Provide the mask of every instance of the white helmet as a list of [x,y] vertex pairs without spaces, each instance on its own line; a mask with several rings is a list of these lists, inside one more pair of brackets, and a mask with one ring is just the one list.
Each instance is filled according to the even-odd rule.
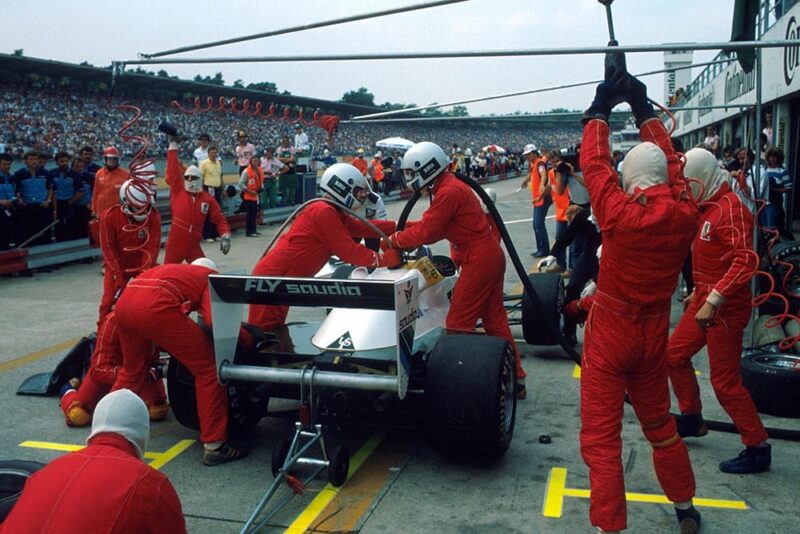
[[355,191],[356,187],[369,191],[369,186],[365,178],[358,169],[352,165],[344,163],[338,163],[332,165],[326,169],[320,181],[320,189],[335,199],[336,201],[349,209],[359,209],[361,202],[356,198]]
[[216,264],[213,260],[205,257],[200,257],[191,262],[191,265],[199,266],[207,268],[212,270],[218,272],[218,268]]
[[434,143],[428,142],[419,142],[410,147],[405,154],[402,161],[401,168],[404,174],[406,185],[415,191],[419,192],[430,183],[448,167],[450,160],[440,146]]
[[155,187],[153,183],[147,180],[137,179],[128,179],[120,186],[119,193],[120,205],[123,213],[137,221],[144,221],[147,217],[153,205],[155,197]]
[[534,152],[538,152],[538,149],[535,144],[531,143],[526,145],[525,146],[522,155],[524,156]]
[[[202,172],[196,165],[191,165],[184,171],[184,188],[190,193],[199,193],[202,189],[203,184],[202,177]],[[186,179],[186,177],[192,177],[196,179]]]

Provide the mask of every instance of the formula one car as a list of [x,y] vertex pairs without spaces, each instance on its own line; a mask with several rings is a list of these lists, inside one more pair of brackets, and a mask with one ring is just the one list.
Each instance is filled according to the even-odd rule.
[[[506,452],[513,436],[516,408],[515,360],[513,350],[505,340],[489,336],[446,332],[444,325],[458,273],[449,257],[424,255],[395,270],[380,268],[370,272],[366,268],[332,264],[313,278],[288,278],[224,275],[210,276],[214,340],[220,380],[227,384],[230,400],[230,431],[241,432],[253,429],[267,412],[269,398],[298,398],[301,388],[313,388],[316,416],[321,420],[328,418],[353,418],[377,406],[412,406],[421,417],[423,426],[432,447],[445,453],[481,459],[497,458]],[[293,323],[272,332],[262,332],[251,325],[241,324],[245,303],[331,308],[322,323]],[[192,377],[179,362],[172,360],[167,373],[169,399],[177,420],[187,427],[198,428]]]

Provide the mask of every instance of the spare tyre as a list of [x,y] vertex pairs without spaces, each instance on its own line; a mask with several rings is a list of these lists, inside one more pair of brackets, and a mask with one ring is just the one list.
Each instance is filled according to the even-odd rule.
[[564,301],[565,289],[563,278],[557,273],[534,273],[529,275],[529,279],[541,304],[541,308],[537,307],[526,289],[523,294],[522,301],[522,319],[523,335],[526,342],[532,345],[554,345],[560,342],[563,320],[562,310]]
[[17,460],[10,460],[8,461],[0,461],[0,524],[4,521],[17,501],[28,478],[35,472],[44,467],[44,464],[38,462]]
[[784,417],[800,417],[800,356],[790,353],[777,353],[759,350],[745,353],[741,361],[741,374],[744,385],[749,391],[757,409],[761,413]]

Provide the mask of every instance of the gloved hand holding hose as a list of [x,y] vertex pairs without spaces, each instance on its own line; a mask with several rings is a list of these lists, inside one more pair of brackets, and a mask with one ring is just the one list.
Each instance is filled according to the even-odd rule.
[[230,234],[226,234],[221,237],[220,246],[220,250],[224,256],[229,253],[231,246],[231,238]]

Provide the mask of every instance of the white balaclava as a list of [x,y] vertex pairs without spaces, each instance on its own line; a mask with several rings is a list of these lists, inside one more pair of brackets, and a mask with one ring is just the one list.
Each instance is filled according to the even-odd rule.
[[184,180],[184,185],[186,190],[190,193],[199,193],[202,189],[203,184],[202,177],[202,173],[200,169],[194,165],[190,165],[184,173],[184,176],[194,176],[200,178],[196,180]]
[[728,182],[730,178],[728,172],[720,168],[717,160],[715,156],[707,150],[702,148],[694,148],[685,153],[686,163],[684,169],[684,175],[688,181],[693,195],[695,199],[698,203],[706,201],[714,195],[724,183]]
[[621,176],[623,188],[627,194],[633,194],[636,188],[645,189],[654,185],[667,183],[667,162],[663,151],[656,145],[650,142],[643,142],[629,151],[625,157]]
[[204,257],[200,257],[202,258],[198,258],[191,262],[191,265],[201,266],[212,270],[218,272],[218,268],[215,262],[211,259]]
[[113,433],[121,435],[133,445],[139,458],[143,459],[149,438],[149,412],[143,400],[129,389],[121,389],[110,393],[103,397],[97,405],[94,411],[92,423],[92,431],[87,440],[87,445],[95,435],[105,433]]

